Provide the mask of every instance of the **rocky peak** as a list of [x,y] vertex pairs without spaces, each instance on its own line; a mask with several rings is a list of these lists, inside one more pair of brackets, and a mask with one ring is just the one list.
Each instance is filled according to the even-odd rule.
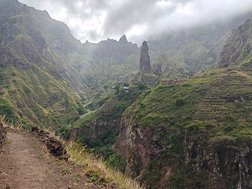
[[128,43],[128,41],[126,35],[125,35],[121,36],[121,38],[119,40],[119,42],[124,43]]
[[140,60],[140,72],[147,73],[151,73],[151,66],[150,62],[149,49],[148,45],[146,41],[144,41],[141,47]]

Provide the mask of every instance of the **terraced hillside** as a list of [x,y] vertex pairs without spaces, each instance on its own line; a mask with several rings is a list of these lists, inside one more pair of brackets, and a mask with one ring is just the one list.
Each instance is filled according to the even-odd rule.
[[[251,47],[250,34],[243,38],[243,45],[239,52],[244,55],[237,64],[231,64],[226,68],[220,68],[204,72],[195,76],[188,80],[180,81],[170,81],[164,80],[157,86],[141,95],[132,107],[127,109],[122,119],[122,128],[116,148],[118,154],[122,155],[127,161],[126,173],[137,178],[149,188],[219,188],[223,189],[238,188],[248,189],[252,187],[251,183],[252,161],[252,76],[252,72],[250,60],[252,53],[246,54],[247,48],[243,47]],[[241,26],[232,34],[231,39],[244,33],[250,33],[250,28]],[[230,54],[225,56],[233,57],[232,50]],[[252,21],[246,21],[246,25]]]

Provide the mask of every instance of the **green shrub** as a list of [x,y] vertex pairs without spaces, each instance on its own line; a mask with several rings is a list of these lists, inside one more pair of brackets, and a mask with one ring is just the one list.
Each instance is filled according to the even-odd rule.
[[106,164],[110,167],[114,169],[116,169],[122,172],[125,172],[126,167],[126,163],[125,159],[121,156],[113,154],[114,155],[110,156],[106,162]]
[[185,100],[183,99],[177,99],[175,103],[175,104],[177,107],[181,107],[185,104]]

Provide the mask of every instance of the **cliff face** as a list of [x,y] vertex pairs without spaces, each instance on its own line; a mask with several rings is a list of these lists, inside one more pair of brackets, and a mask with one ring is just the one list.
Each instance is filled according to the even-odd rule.
[[[123,130],[120,135],[120,139],[117,144],[118,153],[123,155],[127,161],[126,174],[138,179],[143,184],[148,188],[186,188],[191,189],[195,188],[210,189],[214,188],[227,189],[248,189],[252,187],[251,183],[252,175],[252,141],[236,141],[224,140],[217,142],[209,142],[207,139],[209,134],[205,133],[197,133],[188,132],[183,135],[174,132],[174,129],[165,126],[161,127],[144,129],[135,124],[130,117],[125,117],[122,122]],[[169,138],[168,140],[177,140],[173,144],[164,142],[164,137]]]

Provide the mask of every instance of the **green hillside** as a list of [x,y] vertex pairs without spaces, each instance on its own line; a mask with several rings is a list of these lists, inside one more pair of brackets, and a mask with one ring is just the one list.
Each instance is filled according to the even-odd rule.
[[[252,103],[251,34],[251,19],[234,31],[227,41],[221,54],[219,66],[228,68],[218,68],[206,71],[191,78],[186,80],[162,80],[159,85],[143,93],[133,105],[126,110],[122,119],[122,130],[115,149],[122,156],[127,160],[126,173],[137,178],[149,188],[203,188],[224,188],[251,188],[251,160],[252,156],[251,152],[252,134]],[[229,60],[230,64],[223,64],[227,59]]]
[[[81,108],[80,97],[85,97],[89,92],[88,87],[84,84],[80,84],[76,82],[78,75],[74,74],[74,70],[66,69],[63,62],[58,56],[55,50],[50,47],[49,42],[51,38],[47,38],[47,35],[43,32],[39,26],[37,21],[41,18],[51,19],[46,13],[29,8],[14,0],[10,1],[4,0],[0,1],[1,16],[0,21],[1,25],[0,36],[0,83],[1,87],[0,90],[1,114],[5,115],[8,120],[15,123],[20,123],[27,128],[33,125],[44,127],[49,127],[53,128],[61,126],[77,118],[81,112]],[[69,31],[68,35],[72,36]]]

